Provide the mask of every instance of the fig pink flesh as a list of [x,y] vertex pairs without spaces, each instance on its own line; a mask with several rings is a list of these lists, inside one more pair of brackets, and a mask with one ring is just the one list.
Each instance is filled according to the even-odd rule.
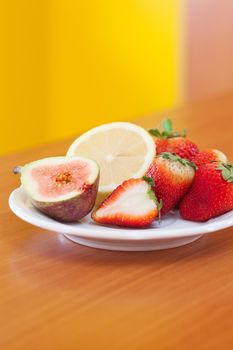
[[80,190],[85,183],[89,176],[91,172],[91,168],[89,164],[81,161],[73,161],[64,164],[54,165],[47,165],[39,166],[31,170],[31,175],[34,180],[38,186],[38,191],[42,196],[55,198],[66,194],[75,190]]

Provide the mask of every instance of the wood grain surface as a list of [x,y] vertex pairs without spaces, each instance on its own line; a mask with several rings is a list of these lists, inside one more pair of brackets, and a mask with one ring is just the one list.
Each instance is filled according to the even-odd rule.
[[[1,197],[0,218],[0,349],[8,350],[13,349],[41,350],[54,349],[178,349],[233,349],[233,228],[208,235],[192,244],[179,248],[154,252],[116,252],[96,250],[75,244],[58,234],[42,230],[25,223],[11,213],[7,203],[9,194],[19,183],[19,179],[11,174],[11,170],[14,166],[47,156],[64,154],[72,139],[59,142],[1,158],[1,172],[0,193]],[[170,114],[177,128],[188,127],[190,137],[198,143],[201,148],[214,147],[225,151],[232,160],[233,122],[233,93],[185,106],[179,109],[150,116],[134,121],[146,127],[156,126],[161,118]]]

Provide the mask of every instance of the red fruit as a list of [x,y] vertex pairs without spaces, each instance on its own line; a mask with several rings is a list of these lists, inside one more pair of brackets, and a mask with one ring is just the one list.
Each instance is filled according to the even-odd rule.
[[92,219],[98,223],[122,226],[140,228],[150,225],[157,216],[161,205],[158,203],[150,184],[150,179],[146,180],[142,179],[130,179],[125,181],[112,192],[100,205],[92,214]]
[[161,132],[157,129],[150,129],[149,131],[152,135],[156,137],[155,141],[156,147],[156,153],[159,154],[165,152],[175,153],[182,158],[188,159],[192,161],[195,156],[200,152],[196,144],[186,138],[186,129],[181,133],[176,132],[172,130],[172,123],[170,119],[166,119],[162,121],[162,127],[163,131]]
[[225,155],[225,154],[218,150],[214,149],[208,149],[197,154],[193,160],[197,167],[199,167],[208,163],[213,162],[213,161],[226,163],[227,162],[227,158]]
[[181,217],[187,220],[198,221],[205,221],[225,213],[233,209],[233,165],[222,163],[209,163],[202,166],[197,170],[193,184],[189,192],[183,199],[179,208]]
[[199,151],[197,145],[195,144],[191,141],[190,140],[183,137],[174,137],[176,138],[172,138],[165,140],[161,139],[157,139],[155,142],[156,146],[156,150],[157,154],[159,154],[165,152],[175,153],[182,158],[188,159],[192,161],[193,159]]
[[186,159],[183,159],[176,155],[166,152],[157,156],[151,165],[147,173],[154,181],[154,191],[158,200],[162,200],[163,204],[161,211],[162,216],[166,214],[177,205],[186,193],[192,184],[194,178],[195,172],[195,164],[190,161]]

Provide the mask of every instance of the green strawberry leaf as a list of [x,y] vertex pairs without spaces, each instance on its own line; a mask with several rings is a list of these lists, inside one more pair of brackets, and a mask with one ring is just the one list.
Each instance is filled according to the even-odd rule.
[[154,185],[154,181],[151,177],[147,176],[143,176],[142,179],[146,181],[148,183],[149,183],[151,187],[154,187],[155,183]]
[[158,200],[152,188],[151,188],[149,192],[149,196],[151,200],[152,199],[156,204],[158,212],[158,219],[160,225],[161,222],[161,210],[163,206],[163,203],[162,198],[159,202]]
[[158,200],[153,189],[153,188],[155,185],[154,181],[151,177],[147,176],[144,176],[141,178],[149,184],[149,191],[148,189],[149,198],[153,200],[156,204],[158,212],[158,218],[160,224],[161,222],[161,209],[163,205],[163,203],[162,198],[159,202]]
[[172,161],[177,161],[184,166],[186,166],[187,165],[191,167],[195,170],[197,169],[197,167],[195,163],[187,159],[179,157],[177,154],[168,152],[164,152],[162,153],[161,153],[157,156]]
[[187,129],[184,129],[181,133],[179,132],[173,131],[172,127],[172,123],[171,119],[166,118],[168,119],[163,119],[161,123],[161,127],[162,131],[161,132],[158,128],[154,129],[149,129],[150,134],[161,139],[166,139],[178,137],[186,137],[187,135]]
[[186,128],[182,130],[184,131],[183,132],[181,136],[186,137],[188,132],[187,128]]
[[149,192],[148,190],[149,198],[155,202],[157,205],[157,199],[154,192],[152,188],[150,186]]
[[149,129],[149,132],[150,134],[159,138],[162,138],[162,136],[159,130],[157,129]]
[[172,131],[172,121],[169,119],[163,119],[161,124],[163,131],[167,132],[169,135]]
[[217,168],[217,169],[221,171],[223,179],[228,182],[233,182],[233,165],[229,163],[228,164],[226,163],[220,163]]
[[165,159],[172,160],[173,158],[173,154],[169,152],[163,152],[159,154],[158,157],[161,157]]
[[161,210],[163,206],[163,200],[161,199],[159,203],[158,201],[158,210]]
[[158,212],[158,220],[160,225],[161,223],[161,210],[163,206],[163,201],[161,198],[159,202],[157,199],[157,198],[156,196],[156,201]]

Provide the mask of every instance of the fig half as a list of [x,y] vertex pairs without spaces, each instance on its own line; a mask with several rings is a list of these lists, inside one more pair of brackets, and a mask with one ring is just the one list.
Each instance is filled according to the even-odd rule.
[[99,180],[99,166],[92,160],[82,157],[51,157],[29,163],[20,168],[22,186],[31,200],[32,204],[43,213],[56,220],[63,222],[77,222],[89,213],[93,209],[97,195]]

